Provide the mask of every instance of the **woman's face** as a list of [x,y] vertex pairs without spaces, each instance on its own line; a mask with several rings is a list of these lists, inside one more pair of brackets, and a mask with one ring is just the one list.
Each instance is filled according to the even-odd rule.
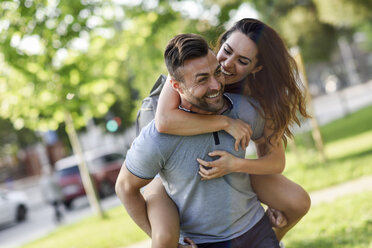
[[243,79],[250,73],[254,71],[257,62],[257,58],[258,50],[256,44],[249,38],[244,34],[239,31],[234,31],[230,36],[222,45],[217,55],[217,59],[221,65],[222,71],[224,73],[226,80],[226,84],[230,84],[235,83]]

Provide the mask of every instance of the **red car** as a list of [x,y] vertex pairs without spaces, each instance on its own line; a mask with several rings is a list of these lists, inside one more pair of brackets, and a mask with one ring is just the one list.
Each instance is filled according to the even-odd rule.
[[[85,152],[84,155],[86,161],[95,187],[97,192],[101,198],[114,194],[115,190],[115,183],[125,157],[122,153],[111,150],[99,149]],[[61,187],[64,198],[63,202],[66,208],[71,208],[71,203],[76,198],[85,195],[85,191],[80,174],[76,156],[70,156],[57,161],[55,165],[56,172],[59,184]]]

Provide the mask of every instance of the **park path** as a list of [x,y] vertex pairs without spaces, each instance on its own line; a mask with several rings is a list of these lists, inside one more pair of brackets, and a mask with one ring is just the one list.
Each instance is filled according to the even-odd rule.
[[[331,202],[342,196],[351,195],[349,194],[354,194],[365,191],[372,191],[372,175],[368,175],[370,176],[365,176],[358,179],[339,184],[334,186],[317,191],[311,192],[310,195],[313,207],[321,203],[327,202]],[[151,248],[151,240],[147,238],[147,240],[125,247],[124,248]]]

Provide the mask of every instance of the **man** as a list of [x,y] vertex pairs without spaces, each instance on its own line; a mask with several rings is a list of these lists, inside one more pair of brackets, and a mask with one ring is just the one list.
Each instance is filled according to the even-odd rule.
[[62,220],[63,216],[62,211],[61,213],[60,207],[62,206],[63,196],[62,190],[59,184],[58,183],[56,176],[52,173],[50,169],[48,169],[46,173],[42,178],[41,181],[42,193],[46,201],[52,206],[53,206],[54,210],[55,221],[59,223]]
[[[140,192],[140,188],[151,182],[154,177],[159,174],[167,193],[177,206],[180,218],[181,241],[185,237],[191,238],[199,247],[279,247],[270,223],[264,211],[250,185],[249,175],[241,173],[232,173],[223,177],[206,181],[201,180],[197,158],[209,160],[208,153],[214,150],[225,150],[236,156],[244,157],[245,150],[234,151],[234,138],[224,132],[219,132],[190,136],[178,136],[158,133],[153,121],[142,130],[132,144],[117,180],[116,189],[118,195],[130,215],[139,226],[144,229],[149,227],[146,211],[146,204]],[[182,34],[174,37],[168,44],[164,54],[168,71],[171,77],[172,86],[180,93],[181,99],[180,109],[205,114],[222,114],[235,118],[239,118],[252,125],[253,132],[252,139],[256,139],[262,136],[264,122],[255,109],[246,99],[237,95],[223,95],[224,83],[224,78],[217,60],[204,39],[199,36],[191,34]]]

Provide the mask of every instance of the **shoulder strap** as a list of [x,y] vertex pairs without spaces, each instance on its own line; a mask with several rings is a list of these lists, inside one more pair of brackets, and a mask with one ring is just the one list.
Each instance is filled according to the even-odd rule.
[[141,108],[138,110],[136,120],[136,137],[140,133],[141,129],[154,119],[158,101],[159,96],[162,89],[164,85],[166,80],[166,76],[164,75],[160,75],[159,77],[152,88],[149,95],[142,101]]

